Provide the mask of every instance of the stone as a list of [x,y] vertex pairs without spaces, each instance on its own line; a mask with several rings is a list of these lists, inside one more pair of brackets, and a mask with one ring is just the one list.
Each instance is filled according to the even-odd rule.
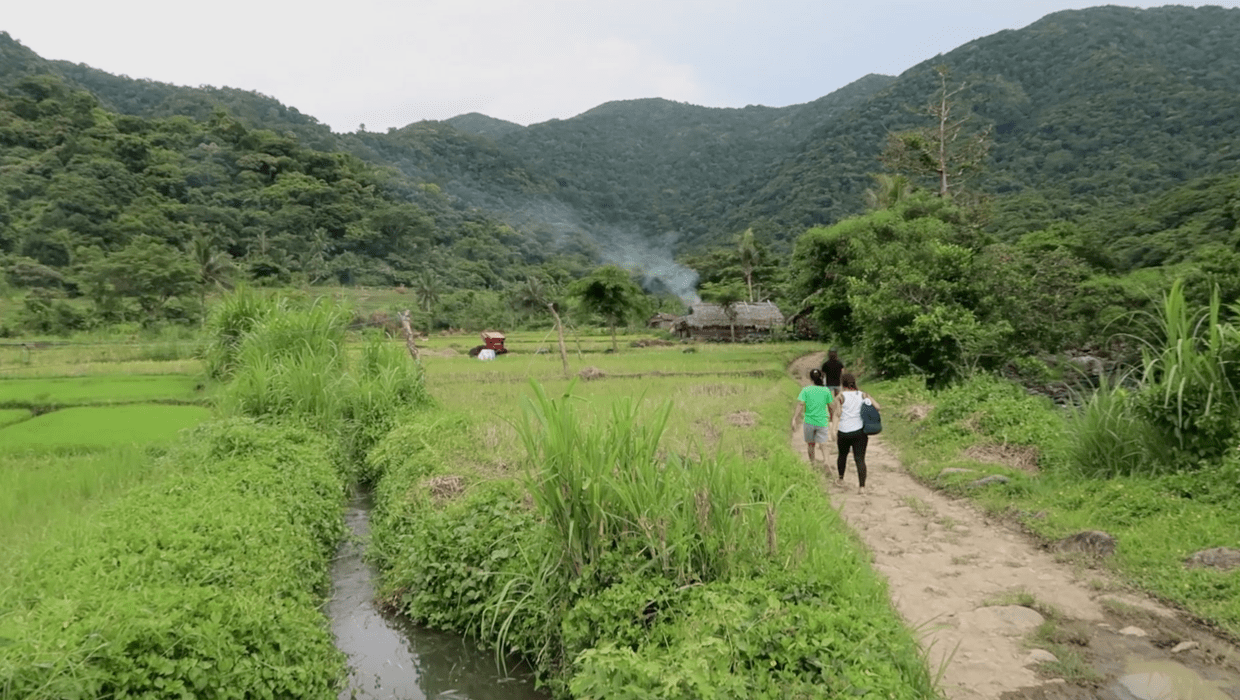
[[971,482],[970,486],[976,487],[985,486],[993,484],[1005,484],[1010,482],[1010,478],[1002,475],[991,475]]
[[1221,570],[1228,570],[1240,567],[1240,549],[1224,547],[1203,550],[1195,553],[1186,560],[1186,566],[1190,568],[1213,568]]
[[1194,649],[1199,648],[1199,643],[1195,641],[1183,641],[1172,648],[1170,653],[1180,653]]
[[1043,616],[1037,612],[1024,606],[1009,605],[983,607],[961,615],[960,630],[974,629],[982,633],[1018,637],[1026,635],[1044,622]]
[[1114,554],[1117,544],[1116,538],[1108,533],[1094,530],[1096,531],[1084,531],[1059,540],[1052,545],[1053,550],[1063,552],[1077,552],[1099,557],[1106,557]]
[[1133,626],[1129,626],[1119,630],[1119,634],[1127,636],[1138,637],[1147,637],[1148,633],[1144,630],[1138,627]]
[[1057,657],[1052,653],[1046,650],[1040,649],[1032,649],[1024,659],[1024,665],[1028,666],[1046,663],[1053,663],[1058,661]]

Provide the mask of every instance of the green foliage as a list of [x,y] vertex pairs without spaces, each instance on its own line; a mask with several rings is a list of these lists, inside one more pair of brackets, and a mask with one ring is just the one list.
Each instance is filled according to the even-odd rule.
[[1208,309],[1193,312],[1186,303],[1181,283],[1177,281],[1165,298],[1161,318],[1162,346],[1145,353],[1142,389],[1134,401],[1136,410],[1172,452],[1180,466],[1193,466],[1201,460],[1216,460],[1233,448],[1240,433],[1240,337],[1240,328],[1220,320],[1220,303],[1216,292]]
[[7,695],[26,698],[161,697],[176,695],[245,698],[261,687],[270,698],[333,698],[344,664],[318,609],[328,566],[343,525],[339,514],[344,491],[332,459],[332,445],[320,435],[304,429],[266,427],[236,419],[203,426],[161,460],[164,477],[129,493],[84,525],[73,542],[56,542],[8,566],[2,578],[7,602],[0,614],[0,685]]
[[[756,580],[734,580],[676,589],[666,581],[632,579],[574,607],[563,623],[576,633],[565,637],[571,648],[580,648],[570,686],[574,697],[608,697],[650,700],[666,698],[740,697],[758,698],[875,696],[893,698],[928,698],[925,668],[907,657],[905,649],[877,640],[891,639],[889,624],[857,607],[834,604],[840,592],[831,579],[779,574]],[[885,658],[897,661],[878,670],[866,670],[866,659]],[[861,653],[849,646],[852,639],[872,639]]]
[[812,305],[815,318],[829,337],[844,338],[861,349],[873,368],[892,377],[914,372],[926,375],[934,383],[941,383],[974,370],[999,365],[1012,353],[1013,329],[996,287],[1003,273],[978,252],[985,241],[963,222],[961,211],[942,200],[922,195],[908,199],[889,210],[878,211],[823,229],[810,229],[797,242],[792,261],[796,292]]
[[579,298],[585,310],[602,316],[610,327],[613,341],[613,350],[617,349],[615,337],[616,327],[624,324],[645,309],[646,301],[645,294],[641,288],[633,282],[629,274],[619,267],[609,265],[598,268],[588,276],[573,283],[570,293]]
[[16,326],[37,334],[54,335],[66,335],[89,328],[92,324],[90,316],[81,308],[66,300],[57,291],[44,288],[34,288],[29,291],[22,300],[23,305],[16,315]]
[[84,265],[82,274],[83,286],[104,320],[111,321],[133,320],[126,306],[131,303],[136,306],[137,318],[149,326],[165,320],[196,322],[203,311],[198,307],[199,273],[191,259],[179,250],[151,236],[140,235],[135,237],[123,248],[105,257],[99,257]]
[[[1069,444],[1065,419],[1052,410],[1053,406],[1047,398],[1028,394],[1020,385],[986,374],[979,374],[936,393],[934,409],[926,421],[939,429],[924,436],[926,441],[981,438],[994,443],[1037,447],[1039,452],[1038,463],[1044,468],[1058,468],[1065,464]],[[940,430],[947,435],[936,435]]]

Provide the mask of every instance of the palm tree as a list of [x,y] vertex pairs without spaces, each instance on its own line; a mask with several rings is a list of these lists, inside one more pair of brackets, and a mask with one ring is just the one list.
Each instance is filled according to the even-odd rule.
[[754,238],[753,229],[749,228],[741,235],[738,250],[741,266],[748,292],[748,302],[755,302],[753,288],[753,271],[759,261],[760,253]]
[[875,181],[875,186],[866,190],[865,195],[868,206],[872,209],[884,209],[889,208],[902,201],[912,193],[913,187],[909,178],[903,175],[882,173],[872,175]]
[[432,307],[440,301],[439,288],[439,283],[435,275],[429,270],[423,270],[414,281],[414,290],[419,300],[421,309],[427,314],[427,335],[430,336],[433,320]]
[[228,279],[236,268],[227,252],[216,249],[212,238],[204,234],[199,234],[192,237],[187,246],[187,252],[195,265],[201,305],[205,312],[206,305],[205,298],[209,287],[229,289],[231,285]]
[[567,356],[562,319],[559,315],[555,299],[558,295],[558,289],[552,284],[544,282],[540,277],[527,277],[525,284],[518,289],[515,301],[518,308],[529,311],[540,311],[545,308],[553,316],[558,337],[558,344],[565,377],[569,376],[570,372],[567,360]]

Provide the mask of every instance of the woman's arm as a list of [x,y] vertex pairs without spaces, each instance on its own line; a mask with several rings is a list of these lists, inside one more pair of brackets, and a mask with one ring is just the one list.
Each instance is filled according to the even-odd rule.
[[881,406],[879,402],[866,392],[864,396],[872,403],[874,407],[881,410]]

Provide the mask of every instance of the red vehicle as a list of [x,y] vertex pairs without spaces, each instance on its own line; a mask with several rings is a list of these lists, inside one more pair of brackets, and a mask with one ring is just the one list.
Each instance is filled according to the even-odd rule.
[[505,335],[496,331],[486,331],[481,334],[483,345],[477,346],[471,349],[469,355],[476,358],[483,349],[490,349],[498,356],[508,352],[504,345],[505,339]]

